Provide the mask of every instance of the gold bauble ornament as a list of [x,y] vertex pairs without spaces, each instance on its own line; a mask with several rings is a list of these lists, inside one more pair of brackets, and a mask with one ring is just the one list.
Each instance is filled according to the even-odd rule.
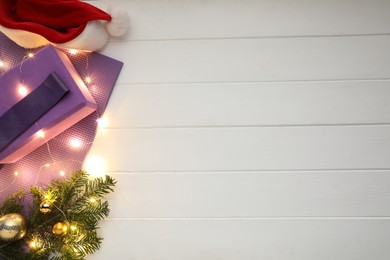
[[46,200],[44,201],[40,204],[40,212],[44,214],[51,213],[52,211],[53,204],[49,201]]
[[68,224],[65,222],[58,222],[53,226],[52,231],[53,233],[58,236],[63,235],[65,235],[67,232],[69,228]]
[[0,240],[6,242],[12,242],[20,239],[24,237],[27,231],[27,227],[26,222],[23,216],[19,214],[15,213],[10,213],[12,214],[7,214],[0,217]]

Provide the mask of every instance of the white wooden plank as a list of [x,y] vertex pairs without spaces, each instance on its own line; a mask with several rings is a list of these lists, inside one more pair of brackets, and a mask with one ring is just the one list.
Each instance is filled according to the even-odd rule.
[[327,169],[390,168],[390,126],[367,126],[365,127],[303,127],[231,128],[167,129],[137,129],[133,130],[119,129],[108,129],[103,131],[99,138],[93,144],[93,154],[106,159],[108,171],[205,171],[244,170],[308,169]]
[[177,260],[203,260],[212,259],[235,260],[239,259],[252,260],[264,259],[271,260],[373,260],[388,260],[390,256],[390,248],[387,243],[390,239],[390,220],[248,220],[209,220],[141,220],[133,221],[119,220],[105,221],[101,234],[105,237],[101,250],[87,259]]
[[335,172],[262,172],[210,173],[200,174],[195,172],[191,173],[119,174],[111,174],[118,182],[115,191],[110,198],[111,217],[116,218],[187,218],[192,217],[199,218],[250,217],[289,217],[358,216],[362,217],[371,216],[390,216],[390,171],[337,171]]
[[212,38],[251,37],[296,36],[305,35],[377,34],[390,33],[390,5],[389,1],[373,0],[330,0],[326,1],[318,0],[264,0],[260,1],[256,0],[237,1],[233,0],[216,0],[210,1],[194,0],[190,1],[154,0],[143,1],[137,0],[124,0],[120,1],[107,0],[103,1],[95,1],[94,4],[103,7],[107,4],[118,3],[129,11],[131,30],[125,39],[138,40],[173,39]]
[[120,85],[116,87],[109,104],[106,115],[110,120],[110,127],[117,128],[204,126],[211,127],[215,126],[276,125],[316,125],[339,124],[377,124],[390,123],[390,81],[365,81],[363,82],[311,82],[289,83],[252,83],[230,84],[203,84],[143,85]]
[[242,82],[265,81],[329,80],[342,79],[381,79],[390,77],[390,53],[387,48],[390,44],[390,36],[385,36],[345,37],[317,38],[261,39],[206,40],[194,41],[163,41],[141,42],[112,42],[102,53],[126,62],[117,83],[151,83]]

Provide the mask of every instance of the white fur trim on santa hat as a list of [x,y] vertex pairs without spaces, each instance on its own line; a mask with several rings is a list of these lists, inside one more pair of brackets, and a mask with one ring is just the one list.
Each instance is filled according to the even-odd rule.
[[52,43],[45,38],[40,35],[31,32],[20,30],[11,29],[0,26],[0,31],[4,33],[10,39],[20,46],[26,48],[35,48],[51,44],[59,48],[72,49],[82,50],[87,51],[96,51],[104,47],[108,40],[109,35],[104,26],[106,24],[102,21],[91,21],[87,23],[86,27],[80,35],[74,39],[65,43],[58,44]]
[[91,21],[87,23],[86,27],[80,35],[74,39],[68,42],[60,44],[52,44],[55,46],[61,48],[70,49],[74,49],[88,51],[95,51],[99,50],[105,46],[108,40],[109,36],[107,32],[104,27],[105,22],[99,20],[95,21]]
[[9,29],[0,25],[0,31],[3,33],[10,39],[16,43],[20,46],[26,48],[35,48],[43,46],[50,44],[49,43],[46,38],[38,34],[22,30]]

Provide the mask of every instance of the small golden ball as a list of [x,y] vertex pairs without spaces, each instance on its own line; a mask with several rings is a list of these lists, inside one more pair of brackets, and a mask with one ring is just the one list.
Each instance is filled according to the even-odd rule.
[[61,235],[65,235],[68,231],[69,227],[67,223],[65,222],[59,222],[57,223],[53,226],[52,231],[55,235],[59,236]]
[[50,213],[52,212],[52,208],[53,206],[51,202],[49,201],[43,201],[40,205],[40,212],[44,214]]

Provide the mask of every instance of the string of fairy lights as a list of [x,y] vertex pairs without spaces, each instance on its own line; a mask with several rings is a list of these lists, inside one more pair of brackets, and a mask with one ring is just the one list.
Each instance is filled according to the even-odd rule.
[[[63,165],[70,162],[79,164],[82,167],[92,176],[100,176],[104,175],[105,169],[105,162],[100,157],[89,155],[84,162],[74,159],[58,161],[53,154],[50,145],[49,140],[46,140],[45,131],[39,127],[37,121],[34,126],[38,127],[34,138],[40,138],[44,140],[45,147],[46,145],[49,161],[40,166],[36,174],[35,185],[37,185],[39,181],[42,172],[47,169],[56,169],[59,177],[66,179],[66,171],[60,167]],[[20,75],[20,81],[16,88],[16,93],[22,98],[29,94],[29,87],[25,83],[23,75],[23,63],[28,59],[34,59],[34,52],[30,51],[23,57],[19,67]],[[89,60],[88,60],[90,52],[86,52],[73,49],[60,50],[66,52],[67,52],[71,55],[81,55],[85,58],[86,68],[85,66],[86,75],[84,75],[83,80],[84,84],[88,87],[93,81],[93,75],[89,74]],[[93,141],[87,141],[83,140],[78,137],[70,137],[67,142],[67,147],[76,151],[86,146],[92,145]],[[106,116],[102,115],[95,111],[97,119],[97,133],[96,137],[100,136],[105,128],[107,128],[109,122]],[[11,182],[6,184],[4,188],[0,189],[0,194],[8,190],[16,183],[18,178],[23,174],[28,174],[19,169],[16,169],[13,174],[13,178]],[[8,70],[11,66],[3,57],[3,50],[0,48],[0,75]]]

